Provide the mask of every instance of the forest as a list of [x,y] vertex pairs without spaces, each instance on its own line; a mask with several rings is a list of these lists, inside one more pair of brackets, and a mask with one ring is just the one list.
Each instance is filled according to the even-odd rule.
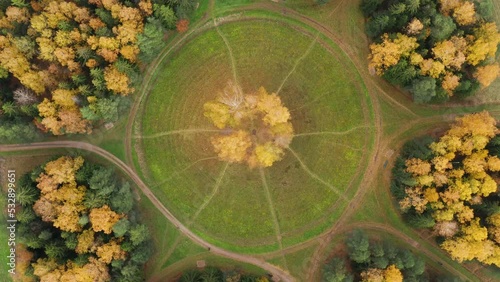
[[[363,231],[356,229],[345,238],[345,245],[347,248],[347,253],[345,257],[337,254],[326,261],[322,268],[322,281],[327,282],[342,282],[361,281],[365,282],[384,281],[390,282],[413,281],[431,281],[431,272],[426,268],[426,264],[424,260],[407,249],[399,247],[389,240],[377,240],[369,238]],[[453,281],[453,277],[437,276],[432,281]]]
[[143,281],[143,266],[153,252],[148,227],[141,223],[141,217],[135,207],[133,194],[130,183],[125,180],[112,169],[85,160],[80,156],[61,156],[38,167],[20,178],[16,198],[21,207],[17,214],[19,236],[24,248],[17,246],[19,258],[18,272],[21,281]]
[[500,133],[495,120],[487,111],[458,117],[452,127],[436,140],[428,136],[409,141],[403,148],[393,168],[393,180],[391,186],[392,193],[399,202],[399,208],[410,225],[417,228],[432,228],[440,247],[448,252],[452,258],[460,262],[464,261],[477,260],[485,264],[500,266],[500,211],[498,185],[500,178]]
[[270,282],[269,278],[266,276],[261,276],[255,275],[242,271],[238,269],[230,268],[218,268],[213,266],[209,266],[202,269],[191,269],[184,271],[176,281],[179,282],[190,282],[205,281],[222,282],[220,281],[229,282]]
[[164,45],[165,30],[178,28],[181,32],[187,28],[188,17],[195,8],[196,2],[192,0],[173,1],[169,0],[157,0],[123,1],[117,0],[63,1],[53,0],[33,1],[17,0],[0,2],[0,140],[4,142],[25,141],[35,139],[44,133],[56,135],[71,134],[90,134],[94,126],[107,122],[114,122],[125,112],[131,102],[128,96],[134,92],[134,88],[141,80],[141,69],[157,55]]
[[488,87],[500,74],[500,66],[495,62],[500,36],[497,25],[493,20],[493,3],[489,0],[474,1],[470,0],[362,0],[361,9],[366,18],[366,34],[374,42],[370,45],[369,68],[371,73],[379,75],[391,83],[401,87],[411,93],[416,103],[437,103],[446,101],[453,97],[464,98],[472,95],[482,88]]

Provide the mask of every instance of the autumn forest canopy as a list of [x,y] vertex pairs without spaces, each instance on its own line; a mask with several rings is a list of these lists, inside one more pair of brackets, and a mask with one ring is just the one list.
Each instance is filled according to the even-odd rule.
[[474,1],[470,0],[362,0],[361,8],[366,18],[366,33],[374,41],[370,46],[369,65],[370,71],[384,78],[391,83],[402,87],[411,93],[416,103],[441,102],[446,101],[452,97],[464,98],[474,94],[479,89],[489,86],[500,74],[500,67],[495,59],[500,41],[500,34],[497,26],[493,19],[493,5],[491,0]]
[[500,132],[496,125],[497,121],[486,112],[482,112],[458,118],[448,131],[436,141],[428,137],[411,141],[404,146],[393,170],[393,181],[391,187],[394,195],[399,201],[400,208],[410,225],[419,228],[433,228],[441,247],[449,253],[452,258],[460,262],[474,259],[488,265],[493,264],[500,268],[500,198],[498,188],[500,180]]
[[134,92],[134,86],[140,79],[141,68],[155,57],[164,45],[163,38],[165,29],[174,29],[178,20],[186,18],[196,6],[194,1],[172,1],[158,0],[124,1],[114,0],[64,1],[54,0],[32,1],[17,0],[19,1],[0,1],[0,120],[0,139],[10,141],[22,139],[30,140],[37,136],[35,126],[43,132],[49,132],[55,135],[82,133],[90,133],[95,123],[116,121],[130,103],[126,96]]
[[115,173],[113,169],[85,161],[81,156],[62,156],[35,169],[21,178],[16,200],[23,206],[17,215],[20,239],[26,248],[20,249],[22,258],[19,267],[19,274],[42,281],[143,281],[142,267],[152,253],[147,225],[141,224],[141,218],[136,210],[130,184]]

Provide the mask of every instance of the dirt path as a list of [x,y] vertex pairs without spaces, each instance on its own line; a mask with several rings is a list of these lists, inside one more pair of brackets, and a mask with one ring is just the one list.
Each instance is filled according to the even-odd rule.
[[271,273],[274,277],[278,277],[282,281],[296,281],[293,277],[281,269],[259,258],[248,255],[240,254],[225,250],[206,241],[197,235],[189,229],[172,214],[156,197],[136,173],[133,169],[115,156],[104,149],[88,143],[76,141],[55,141],[53,142],[46,142],[8,145],[0,145],[0,152],[27,151],[33,150],[48,149],[67,148],[85,150],[97,154],[113,164],[129,176],[129,177],[136,185],[150,200],[157,209],[183,234],[199,245],[205,248],[215,254],[235,260],[255,265]]

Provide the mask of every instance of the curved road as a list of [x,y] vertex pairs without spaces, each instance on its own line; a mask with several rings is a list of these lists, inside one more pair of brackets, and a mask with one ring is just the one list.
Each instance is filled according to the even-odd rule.
[[175,225],[177,229],[196,243],[215,254],[239,261],[255,265],[267,271],[272,274],[275,280],[284,281],[296,281],[293,277],[283,270],[261,259],[252,256],[235,253],[225,250],[210,243],[201,238],[190,230],[182,223],[161,203],[147,186],[131,168],[115,156],[104,149],[88,143],[76,141],[54,141],[52,142],[29,143],[23,144],[0,145],[0,152],[26,151],[42,149],[53,149],[68,148],[85,150],[99,155],[119,168],[129,176],[132,180],[151,201],[155,206],[169,221]]

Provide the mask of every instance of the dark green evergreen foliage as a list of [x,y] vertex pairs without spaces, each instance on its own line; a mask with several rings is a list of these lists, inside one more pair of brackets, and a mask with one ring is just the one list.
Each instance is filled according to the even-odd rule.
[[196,0],[177,0],[176,3],[175,10],[176,14],[179,19],[185,19],[189,18],[194,11],[197,5],[198,1]]
[[95,8],[95,13],[107,26],[111,28],[117,24],[116,20],[112,17],[111,12],[103,8],[97,8],[96,10]]
[[112,229],[115,236],[118,237],[124,236],[130,229],[130,221],[126,218],[122,218],[116,223],[115,224]]
[[141,51],[139,57],[142,61],[148,63],[152,61],[159,53],[164,46],[165,46],[165,42],[163,40],[164,33],[161,21],[153,18],[148,18],[148,19],[144,27],[144,32],[137,36],[138,40],[138,44]]
[[164,5],[158,4],[154,4],[153,8],[154,12],[154,16],[161,21],[164,28],[169,29],[175,29],[177,20],[178,20],[173,9],[171,7]]
[[414,158],[418,158],[424,160],[430,160],[434,157],[432,151],[429,147],[430,144],[435,141],[431,136],[425,135],[425,136],[413,139],[409,141],[404,144],[401,150],[400,155],[403,159]]
[[[40,194],[39,190],[30,182],[29,184],[19,185],[17,190],[16,193],[16,201],[22,205],[25,206],[31,206],[38,198]],[[29,180],[29,175],[28,178]]]
[[[76,181],[82,183],[86,183],[87,180],[90,179],[94,170],[98,169],[98,166],[97,166],[90,162],[86,161],[82,166],[76,173],[75,175]],[[40,173],[39,171],[38,174]]]
[[114,191],[112,195],[110,200],[111,208],[119,213],[128,213],[133,207],[133,195],[131,190],[130,185],[127,181]]
[[500,135],[497,135],[490,141],[486,148],[490,153],[491,154],[500,157]]
[[25,121],[21,119],[11,120],[2,120],[0,117],[0,142],[5,143],[13,143],[32,142],[37,140],[41,138],[41,134],[39,133],[34,125]]
[[179,282],[197,282],[201,280],[201,272],[197,270],[191,270],[184,272],[180,278]]
[[335,257],[323,266],[322,281],[329,282],[351,282],[354,278],[352,274],[348,271],[346,267],[346,263],[343,259]]
[[107,199],[98,195],[98,193],[91,191],[87,191],[85,195],[83,203],[85,207],[90,208],[97,208],[101,207],[105,204]]
[[395,65],[391,67],[384,73],[382,77],[394,85],[398,85],[404,87],[410,85],[413,80],[419,75],[417,69],[406,60],[402,59]]
[[367,21],[365,31],[368,36],[372,38],[375,38],[379,36],[386,30],[391,26],[391,18],[389,14],[383,13],[372,17]]
[[109,98],[102,98],[97,100],[96,102],[84,107],[80,108],[81,113],[84,118],[93,121],[115,122],[118,120],[120,111],[119,112],[120,101],[127,98],[120,96],[113,96]]
[[[132,209],[134,205],[130,184],[117,176],[114,170],[86,161],[76,174],[77,185],[84,185],[88,188],[85,195],[84,206],[95,208],[106,204],[116,212],[127,215],[113,226],[113,233],[108,235],[101,232],[95,232],[95,242],[104,244],[116,237],[122,239],[121,248],[127,252],[126,260],[114,261],[109,265],[112,281],[144,281],[142,270],[142,266],[151,256],[154,248],[146,225],[140,223],[141,217]],[[81,266],[88,263],[88,258],[95,254],[78,254],[74,251],[78,244],[78,232],[65,232],[53,227],[52,223],[44,222],[35,213],[32,208],[33,200],[31,189],[36,189],[35,201],[40,196],[35,181],[43,170],[44,165],[35,168],[32,172],[19,178],[20,202],[26,203],[17,214],[19,223],[18,228],[19,240],[27,246],[29,251],[34,252],[34,262],[39,258],[53,258],[62,264],[70,260]],[[80,217],[79,224],[85,229],[91,228],[88,215],[84,214]],[[109,197],[110,195],[114,197],[112,201]]]
[[88,181],[88,187],[92,190],[99,196],[103,197],[107,197],[115,190],[117,185],[117,181],[114,173],[115,173],[113,168],[100,168],[94,170],[91,177]]
[[210,267],[206,267],[201,275],[201,280],[205,282],[214,282],[223,281],[223,274],[221,270],[217,268],[208,266]]
[[130,240],[134,246],[136,246],[149,239],[150,236],[149,233],[147,226],[143,224],[136,224],[131,226],[130,231],[129,229]]
[[20,211],[16,213],[16,218],[19,222],[24,223],[28,223],[36,219],[37,216],[36,215],[31,206],[24,206]]
[[[350,261],[345,262],[343,258],[335,257],[323,265],[322,281],[333,281],[338,282],[353,281],[354,276],[356,281],[360,280],[359,275],[365,270],[372,268],[385,269],[390,265],[395,265],[402,273],[404,277],[404,281],[427,281],[425,269],[425,263],[423,259],[413,254],[410,250],[397,247],[394,242],[388,240],[382,241],[369,240],[367,236],[360,230],[356,230],[346,238],[346,244],[348,248]],[[368,259],[360,261],[354,260],[351,254],[356,243],[359,243],[362,248],[367,253]],[[349,271],[346,267],[346,265],[350,265]]]
[[[137,264],[141,265],[147,262],[147,261],[152,254],[153,253],[153,249],[149,241],[148,242],[144,242],[134,248],[130,253],[130,257],[131,261]],[[149,237],[149,235],[147,239],[151,239]]]
[[465,77],[463,77],[460,83],[457,87],[454,92],[456,97],[461,98],[465,98],[471,96],[480,89],[480,85],[478,81],[476,80],[470,80]]
[[431,214],[427,212],[425,212],[421,214],[416,213],[412,211],[410,211],[406,213],[405,212],[404,217],[405,221],[415,228],[429,228],[433,227],[436,223]]
[[385,0],[363,0],[361,3],[361,9],[365,17],[369,17],[373,15],[373,14],[379,7],[384,1]]
[[493,2],[491,2],[495,0],[483,0],[479,1],[476,1],[475,4],[476,9],[478,14],[480,15],[482,19],[488,21],[492,21],[494,18],[494,9]]
[[[405,189],[408,186],[413,186],[417,184],[413,177],[407,171],[406,173],[405,159],[416,158],[424,160],[429,160],[434,156],[428,146],[434,141],[430,136],[425,136],[420,138],[416,138],[405,143],[402,148],[399,155],[396,160],[392,172],[391,191],[393,196],[398,200],[402,199],[406,196]],[[421,226],[432,223],[428,218],[412,218],[410,221]]]
[[447,17],[439,13],[435,14],[432,20],[431,34],[431,38],[436,42],[437,42],[441,41],[450,37],[452,33],[456,30],[457,26],[456,25],[451,17]]
[[417,79],[412,82],[411,93],[412,91],[414,101],[417,103],[426,103],[432,100],[432,99],[436,94],[436,79],[429,77],[423,77],[418,79]]
[[354,230],[350,235],[346,242],[350,259],[357,263],[367,263],[370,257],[369,244],[368,237],[360,230]]

